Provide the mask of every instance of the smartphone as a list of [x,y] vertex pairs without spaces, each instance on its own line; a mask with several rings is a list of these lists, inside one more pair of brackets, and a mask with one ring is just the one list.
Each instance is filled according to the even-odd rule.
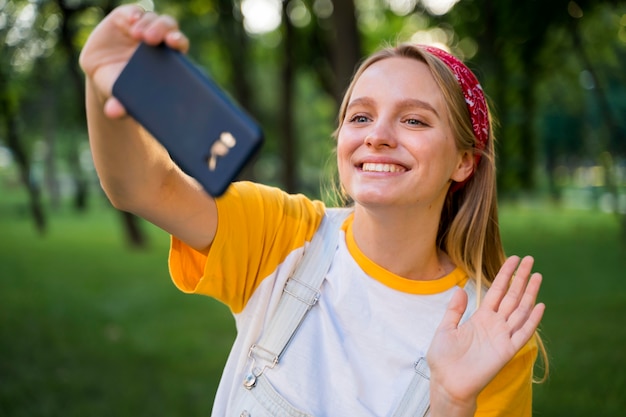
[[128,113],[166,148],[174,162],[185,172],[196,179],[210,195],[217,197],[223,194],[258,150],[263,142],[263,133],[256,121],[230,98],[208,75],[181,53],[164,45],[154,46],[141,43],[113,85],[113,94],[125,107]]

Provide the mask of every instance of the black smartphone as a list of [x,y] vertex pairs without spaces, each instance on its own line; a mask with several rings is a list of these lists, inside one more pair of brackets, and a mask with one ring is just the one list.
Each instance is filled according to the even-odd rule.
[[141,43],[113,85],[113,94],[125,107],[128,113],[163,145],[180,168],[198,181],[209,194],[216,197],[222,195],[263,143],[263,132],[255,120],[232,100],[208,75],[181,53],[164,45],[152,46]]

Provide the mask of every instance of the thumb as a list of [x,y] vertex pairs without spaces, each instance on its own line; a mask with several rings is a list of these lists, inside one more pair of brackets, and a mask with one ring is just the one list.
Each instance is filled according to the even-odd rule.
[[111,96],[106,101],[104,107],[104,114],[108,117],[112,119],[119,119],[127,115],[126,109],[124,107],[115,97]]
[[467,307],[468,299],[467,293],[462,289],[459,288],[453,295],[449,303],[446,311],[439,326],[440,329],[452,330],[457,328],[464,313]]

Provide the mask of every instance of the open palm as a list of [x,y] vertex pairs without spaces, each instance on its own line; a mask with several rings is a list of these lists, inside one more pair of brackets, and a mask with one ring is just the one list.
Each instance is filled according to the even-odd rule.
[[536,299],[541,283],[541,274],[530,274],[534,260],[529,256],[520,261],[518,257],[511,257],[505,262],[483,300],[480,306],[467,322],[459,326],[460,319],[467,305],[467,294],[460,289],[454,296],[435,335],[427,356],[427,360],[431,371],[431,385],[436,383],[437,389],[445,391],[447,397],[462,402],[472,402],[489,382],[532,337],[543,315],[545,307],[542,303],[536,304]]

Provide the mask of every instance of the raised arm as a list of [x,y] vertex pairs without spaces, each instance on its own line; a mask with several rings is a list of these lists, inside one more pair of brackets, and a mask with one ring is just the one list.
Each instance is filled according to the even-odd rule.
[[177,22],[171,17],[147,12],[135,5],[127,5],[114,9],[92,32],[80,56],[80,64],[86,75],[86,108],[90,143],[95,166],[105,193],[115,208],[134,213],[153,223],[199,250],[206,249],[212,242],[217,226],[217,215],[215,201],[203,191],[196,181],[185,174],[173,163],[165,149],[131,118],[127,116],[124,108],[112,95],[112,85],[141,40],[154,46],[163,42],[173,48],[186,53],[189,45],[188,39],[180,32]]

